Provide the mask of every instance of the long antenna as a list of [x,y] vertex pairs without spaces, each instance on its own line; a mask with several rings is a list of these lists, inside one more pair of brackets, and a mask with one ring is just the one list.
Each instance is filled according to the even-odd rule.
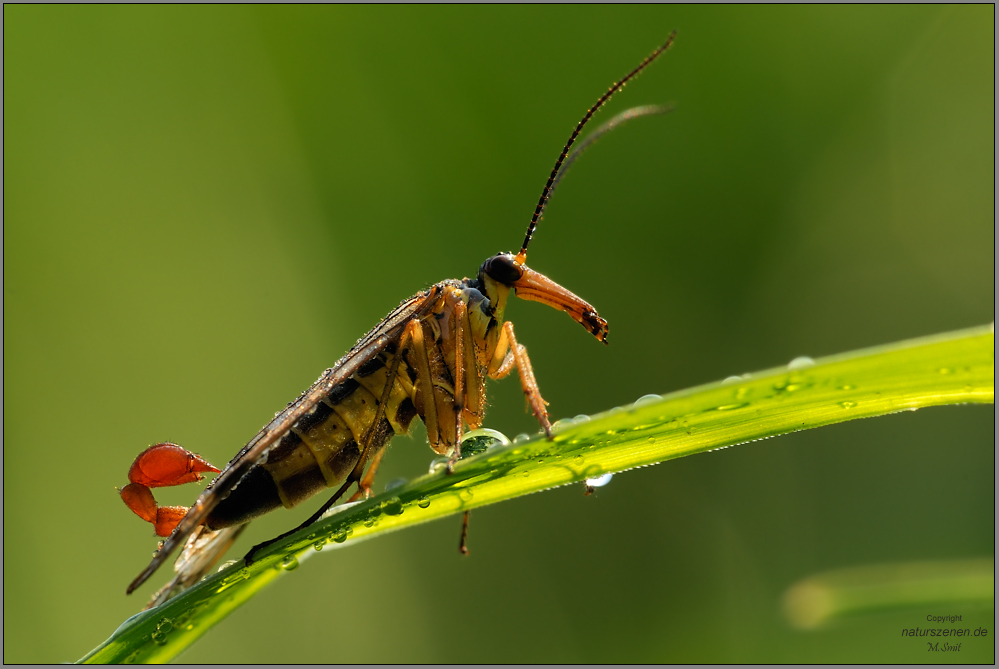
[[526,251],[549,198],[552,187],[559,173],[560,168],[566,156],[582,129],[597,110],[601,108],[610,98],[615,93],[671,46],[676,33],[675,29],[669,36],[666,42],[658,48],[622,79],[611,86],[586,113],[577,125],[559,156],[539,200],[526,233],[522,247],[516,258],[517,263],[522,263],[526,258]]
[[558,173],[549,190],[548,198],[550,202],[558,186],[573,164],[587,148],[597,141],[602,136],[633,119],[653,115],[661,115],[671,112],[674,108],[673,104],[665,105],[644,105],[631,108],[617,114],[612,119],[596,129],[577,145],[564,161]]

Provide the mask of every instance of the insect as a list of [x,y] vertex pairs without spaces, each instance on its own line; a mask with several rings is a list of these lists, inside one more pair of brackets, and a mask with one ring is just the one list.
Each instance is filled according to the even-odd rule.
[[[430,446],[437,454],[449,456],[448,472],[459,458],[463,433],[481,426],[486,402],[485,378],[502,379],[516,368],[528,405],[549,439],[552,427],[525,347],[518,342],[512,322],[503,319],[510,295],[562,310],[598,340],[607,343],[608,324],[589,303],[525,264],[528,248],[548,201],[565,172],[587,146],[614,127],[635,117],[668,112],[670,107],[646,106],[627,110],[605,123],[569,153],[584,126],[611,96],[670,47],[675,33],[620,81],[613,84],[582,117],[561,152],[538,200],[519,253],[497,253],[483,262],[474,278],[442,281],[402,302],[308,389],[264,426],[222,470],[174,443],[161,443],[144,450],[134,461],[121,497],[133,512],[154,525],[157,534],[165,538],[147,568],[127,587],[131,594],[181,545],[185,546],[175,564],[176,576],[153,600],[155,604],[199,580],[223,554],[250,520],[281,506],[290,508],[326,489],[336,489],[328,501],[300,526],[254,548],[245,556],[248,563],[259,549],[316,521],[356,483],[353,500],[370,495],[374,477],[391,437],[407,433],[416,417],[424,421]],[[206,473],[219,473],[190,508],[157,506],[150,488],[196,482]],[[462,548],[469,518],[465,513]]]

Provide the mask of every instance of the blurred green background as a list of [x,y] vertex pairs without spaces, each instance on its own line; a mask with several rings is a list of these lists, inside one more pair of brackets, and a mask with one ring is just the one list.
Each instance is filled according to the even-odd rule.
[[[574,124],[599,94],[678,28],[675,47],[614,100],[599,120],[635,104],[677,102],[673,115],[637,120],[602,140],[578,162],[560,188],[533,243],[529,264],[591,301],[611,323],[611,347],[601,346],[563,315],[536,304],[514,302],[510,309],[554,418],[599,411],[628,401],[786,362],[990,322],[994,317],[994,7],[969,7],[42,7],[4,6],[4,662],[61,662],[81,657],[142,606],[166,573],[130,598],[123,591],[156,547],[151,528],[127,511],[116,494],[135,455],[152,442],[173,440],[221,464],[398,302],[433,282],[472,274],[489,254],[517,247],[551,165]],[[994,548],[994,408],[965,405],[834,426],[625,473],[587,499],[576,485],[475,511],[468,559],[456,553],[460,521],[454,518],[316,557],[257,596],[181,656],[188,662],[993,662],[994,641],[966,642],[961,653],[927,654],[923,642],[898,636],[930,614],[961,613],[969,624],[992,626],[993,609],[899,611],[803,633],[782,618],[780,599],[790,584],[822,570],[882,563],[992,556]],[[515,379],[493,384],[487,425],[511,435],[536,430]],[[394,441],[377,484],[422,473],[433,457],[421,428],[412,438]],[[255,522],[229,558],[301,521],[317,501]],[[156,493],[161,503],[190,504],[198,491],[193,486]]]

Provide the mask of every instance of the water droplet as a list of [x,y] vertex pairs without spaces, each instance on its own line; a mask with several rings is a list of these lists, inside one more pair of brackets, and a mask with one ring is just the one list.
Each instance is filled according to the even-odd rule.
[[397,497],[392,497],[382,502],[381,507],[382,511],[387,515],[392,516],[397,516],[403,514],[404,508],[401,499]]
[[473,497],[473,491],[466,489],[462,489],[459,493],[459,498],[466,502],[470,501]]
[[475,455],[484,452],[488,449],[503,446],[507,446],[512,442],[502,433],[498,431],[490,429],[483,428],[471,431],[462,437],[461,444],[461,459]]
[[603,468],[599,465],[590,465],[583,471],[583,475],[588,479],[593,479],[599,477],[604,474]]
[[576,461],[580,461],[583,460],[584,456],[581,454],[576,454],[573,459]]
[[633,406],[637,407],[642,406],[656,402],[661,400],[663,398],[659,395],[655,394],[646,394],[637,399],[634,403]]
[[403,478],[397,478],[387,483],[385,487],[385,491],[388,492],[395,489],[403,486],[407,484],[407,479]]
[[289,554],[282,559],[280,563],[281,568],[287,571],[292,571],[298,568],[299,564],[297,557],[293,554]]
[[722,384],[728,384],[737,383],[742,381],[742,377],[738,375],[729,376],[722,380]]
[[573,419],[569,418],[565,418],[555,421],[552,425],[552,431],[558,431],[570,427],[573,423]]
[[152,641],[159,646],[164,646],[168,641],[166,635],[159,632],[158,631],[154,631],[151,636]]
[[843,401],[839,403],[839,407],[840,406],[845,409],[849,409],[854,407],[858,404],[856,402],[848,401]]
[[366,528],[370,528],[374,527],[377,523],[377,518],[373,517],[369,517],[362,523]]
[[222,564],[218,567],[217,572],[221,572],[233,565],[237,563],[237,560],[228,560]]
[[604,486],[611,481],[613,474],[611,473],[606,473],[599,476],[592,478],[586,479],[586,485],[593,488],[600,487]]
[[339,528],[333,536],[333,541],[337,543],[343,543],[346,541],[348,534],[346,528]]
[[573,420],[575,424],[579,424],[590,421],[590,416],[583,414],[581,414],[574,417]]
[[316,552],[323,550],[325,543],[324,541],[318,541],[313,544],[313,547]]
[[531,437],[525,433],[517,434],[513,441],[514,444],[523,443],[529,441]]
[[166,634],[173,630],[174,626],[172,620],[168,618],[162,618],[157,625],[156,631]]
[[428,508],[432,502],[428,496],[424,495],[419,498],[417,504],[419,508],[424,509]]
[[524,473],[523,471],[523,477],[525,477],[525,478],[530,476],[530,472],[529,471],[525,471]]
[[815,362],[810,356],[799,356],[790,361],[786,367],[790,370],[796,370],[814,366]]
[[651,436],[647,438],[647,443],[651,444],[655,444],[656,442],[656,437],[652,436]]
[[448,462],[450,458],[444,457],[439,457],[432,460],[430,464],[429,471],[430,474],[434,474],[445,470]]

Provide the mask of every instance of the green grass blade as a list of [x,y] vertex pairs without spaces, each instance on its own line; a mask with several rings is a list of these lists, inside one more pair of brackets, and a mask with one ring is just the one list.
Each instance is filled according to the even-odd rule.
[[793,627],[808,630],[817,629],[840,620],[880,612],[905,609],[932,610],[942,606],[946,611],[961,610],[969,606],[985,607],[994,606],[995,568],[994,557],[976,559],[868,565],[827,571],[799,581],[786,590],[783,600],[785,617]]
[[613,409],[586,420],[559,425],[552,442],[539,438],[490,450],[461,461],[450,476],[441,471],[342,510],[268,548],[253,565],[232,564],[164,605],[129,618],[112,636],[80,661],[91,663],[169,661],[267,583],[323,548],[328,550],[394,530],[553,487],[697,453],[838,422],[939,405],[967,403],[994,403],[994,327],[987,326],[810,361],[797,359],[791,365],[673,393],[661,398],[646,398],[631,406]]

